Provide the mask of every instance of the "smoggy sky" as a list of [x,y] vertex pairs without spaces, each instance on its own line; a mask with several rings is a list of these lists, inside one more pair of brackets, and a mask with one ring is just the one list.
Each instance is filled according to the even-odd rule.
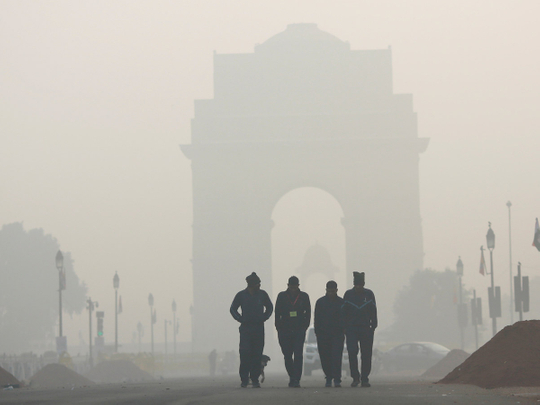
[[[509,277],[507,200],[512,202],[512,239],[514,264],[521,260],[524,274],[540,277],[540,253],[531,247],[535,217],[540,215],[540,192],[538,176],[540,145],[540,56],[538,49],[540,1],[506,1],[501,0],[315,1],[300,0],[154,1],[45,1],[1,0],[0,9],[0,225],[23,220],[26,229],[40,228],[55,236],[75,260],[75,272],[88,284],[90,296],[109,312],[105,326],[112,337],[113,275],[118,270],[123,306],[121,340],[129,341],[138,321],[149,323],[148,292],[154,293],[158,317],[157,340],[163,340],[163,315],[171,316],[171,301],[176,298],[182,323],[179,340],[190,340],[192,195],[190,162],[178,147],[189,142],[194,99],[213,98],[213,53],[251,53],[254,47],[293,23],[309,22],[351,44],[351,49],[392,48],[394,93],[412,93],[419,124],[419,136],[431,139],[428,149],[420,158],[421,214],[423,219],[425,266],[436,269],[453,268],[460,254],[465,266],[464,284],[485,296],[489,279],[478,274],[479,254],[490,220],[497,237],[494,255],[496,282],[507,294]],[[285,196],[274,210],[275,293],[300,264],[306,248],[317,242],[328,248],[337,267],[344,268],[344,241],[339,204],[325,193],[304,188]],[[86,335],[86,313],[66,321],[69,343],[76,343],[79,329]],[[388,255],[399,241],[388,235]],[[58,276],[51,256],[51,277]],[[314,284],[308,292],[323,294]]]

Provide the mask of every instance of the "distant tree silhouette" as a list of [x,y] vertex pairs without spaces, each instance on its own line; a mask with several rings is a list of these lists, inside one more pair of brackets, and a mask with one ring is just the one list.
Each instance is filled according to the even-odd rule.
[[[410,280],[410,284],[401,289],[394,304],[395,323],[386,332],[388,338],[396,342],[419,341],[430,341],[445,345],[450,348],[460,348],[460,334],[457,317],[457,303],[459,299],[459,283],[456,272],[448,269],[443,272],[427,269],[414,273]],[[469,305],[471,294],[463,288],[463,302],[468,305],[468,312],[470,311]],[[470,314],[468,313],[468,327],[470,330]],[[468,333],[465,339],[469,339]]]
[[[24,230],[22,223],[14,223],[3,226],[0,232],[0,352],[9,353],[19,353],[30,349],[32,343],[41,343],[52,340],[58,333],[57,327],[58,321],[58,271],[55,264],[55,256],[60,247],[56,239],[49,235],[45,235],[43,229]],[[80,313],[85,307],[86,286],[80,282],[73,269],[73,260],[69,252],[63,252],[67,288],[62,293],[64,314]]]

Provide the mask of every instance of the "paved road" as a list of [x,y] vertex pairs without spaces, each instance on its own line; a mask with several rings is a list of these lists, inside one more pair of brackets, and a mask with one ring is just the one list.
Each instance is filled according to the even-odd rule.
[[302,404],[325,404],[337,405],[354,404],[385,405],[408,404],[412,405],[427,404],[487,404],[491,405],[540,403],[540,388],[487,390],[472,386],[454,385],[440,385],[427,382],[379,380],[373,379],[371,388],[351,388],[347,385],[340,389],[322,387],[323,380],[319,377],[306,378],[302,382],[303,388],[295,389],[286,387],[288,380],[281,374],[268,375],[262,389],[240,388],[237,377],[221,377],[213,379],[206,377],[175,379],[142,384],[112,384],[78,388],[34,389],[27,388],[8,391],[0,391],[0,404],[23,404],[27,405],[42,404],[71,404],[76,405],[89,404],[164,404],[202,405],[206,404],[271,405]]

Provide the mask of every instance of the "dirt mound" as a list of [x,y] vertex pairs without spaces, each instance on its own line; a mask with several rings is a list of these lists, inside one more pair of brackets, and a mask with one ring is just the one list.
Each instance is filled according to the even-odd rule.
[[21,384],[13,375],[6,370],[1,367],[0,368],[0,387],[4,387],[10,385],[18,385],[20,386]]
[[53,363],[55,364],[49,364],[37,372],[30,380],[30,386],[33,387],[48,388],[63,387],[84,386],[93,385],[94,383],[76,372],[61,364]]
[[484,388],[540,386],[540,320],[518,322],[505,328],[498,333],[487,343],[475,352],[459,367],[455,369],[438,383],[461,384],[470,384],[479,386]]
[[97,383],[135,382],[148,381],[154,380],[153,376],[147,372],[142,370],[129,360],[113,360],[109,361],[105,361],[99,364],[90,371],[87,375],[88,378]]
[[455,349],[450,351],[447,355],[436,364],[424,372],[421,377],[430,378],[441,378],[445,376],[457,367],[461,365],[471,354],[459,349]]

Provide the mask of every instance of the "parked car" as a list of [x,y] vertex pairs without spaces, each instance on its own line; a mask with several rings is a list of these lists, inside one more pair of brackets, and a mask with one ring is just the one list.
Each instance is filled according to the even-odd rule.
[[391,372],[403,370],[426,370],[437,363],[449,353],[450,349],[439,344],[431,342],[412,342],[399,345],[382,354],[382,361],[384,370]]
[[[304,347],[304,359],[303,372],[305,376],[311,376],[313,371],[321,368],[320,358],[318,352],[316,336],[313,327],[310,327],[307,332],[306,337],[306,341]],[[342,364],[342,368],[348,376],[349,373],[349,365],[348,356],[346,348],[346,345],[344,345],[343,357]]]

